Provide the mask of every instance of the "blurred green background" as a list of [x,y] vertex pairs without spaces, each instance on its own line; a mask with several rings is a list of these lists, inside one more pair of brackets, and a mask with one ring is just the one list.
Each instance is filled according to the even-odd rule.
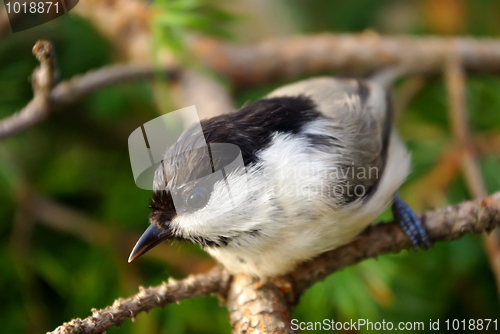
[[[53,115],[46,121],[20,134],[0,142],[0,322],[2,333],[43,333],[75,317],[88,317],[92,308],[103,308],[115,299],[135,294],[139,285],[156,285],[171,276],[182,277],[189,273],[206,271],[214,262],[196,246],[184,244],[163,245],[132,264],[127,264],[128,253],[147,224],[149,192],[135,187],[128,158],[127,137],[134,129],[162,112],[151,83],[129,83],[106,88]],[[430,319],[500,319],[500,307],[493,278],[480,236],[468,236],[459,241],[438,244],[428,252],[404,252],[367,261],[337,273],[306,291],[291,317],[303,321],[320,321],[325,318],[340,320],[364,318],[374,321],[422,321],[427,325]],[[368,29],[383,33],[500,36],[500,2],[496,0],[467,0],[391,1],[362,0],[350,1],[288,0],[200,1],[160,1],[167,7],[176,4],[169,14],[169,20],[154,23],[155,46],[162,45],[181,52],[183,35],[193,30],[240,42],[250,42],[268,37],[298,33],[331,32],[358,32]],[[411,84],[400,82],[396,88],[396,101],[406,108],[396,124],[413,155],[413,174],[400,192],[417,211],[444,206],[470,198],[460,167],[460,156],[448,123],[446,92],[441,77],[414,80],[414,94],[409,93]],[[74,13],[35,28],[14,34],[4,31],[0,36],[0,118],[6,117],[24,106],[33,97],[28,77],[38,65],[30,50],[37,39],[44,38],[54,42],[62,80],[116,61],[119,57],[110,42],[88,22]],[[492,75],[470,76],[467,83],[470,124],[480,157],[481,167],[489,193],[500,190],[500,78]],[[127,321],[119,329],[111,328],[108,333],[230,333],[226,311],[213,296],[186,301],[140,315],[134,323]],[[275,83],[234,92],[237,105],[256,99],[280,83]]]

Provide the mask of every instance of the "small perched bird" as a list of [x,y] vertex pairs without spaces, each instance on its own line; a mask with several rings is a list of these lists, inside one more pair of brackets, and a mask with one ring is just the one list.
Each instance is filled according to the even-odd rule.
[[[168,151],[155,173],[149,219],[150,225],[137,243],[129,257],[129,263],[162,241],[172,239],[185,240],[200,244],[203,248],[232,273],[246,273],[263,279],[291,271],[299,263],[352,241],[391,204],[394,216],[416,247],[429,248],[431,243],[418,217],[396,194],[410,171],[410,156],[392,127],[392,106],[389,90],[376,79],[340,79],[329,77],[318,77],[287,85],[277,89],[262,99],[247,105],[237,111],[201,121],[201,127],[188,128]],[[224,146],[216,146],[224,143],[238,147],[244,164],[231,170],[224,169],[233,159],[224,158]],[[218,170],[225,171],[224,177],[209,182],[205,180]],[[208,156],[199,138],[208,144],[209,167],[203,167],[203,159]],[[231,194],[224,190],[231,184]]]

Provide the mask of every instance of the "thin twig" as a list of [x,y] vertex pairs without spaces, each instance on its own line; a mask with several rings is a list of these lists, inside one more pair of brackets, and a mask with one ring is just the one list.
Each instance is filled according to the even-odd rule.
[[394,104],[394,123],[397,124],[401,116],[408,108],[413,100],[420,91],[425,87],[426,81],[424,76],[412,76],[403,82],[399,88],[398,93],[395,97]]
[[56,70],[54,49],[51,42],[41,40],[36,42],[33,48],[33,53],[40,63],[40,66],[35,69],[32,76],[32,82],[34,97],[24,109],[5,119],[0,122],[0,139],[29,127],[45,118],[51,109],[52,105],[50,95],[50,93],[56,82]]
[[[310,261],[303,263],[288,275],[271,279],[268,283],[262,285],[256,280],[241,275],[237,275],[237,281],[242,282],[234,287],[229,287],[230,277],[224,269],[215,269],[206,274],[201,274],[178,281],[173,280],[160,286],[140,291],[137,295],[127,299],[120,299],[111,306],[101,310],[94,310],[92,316],[85,319],[75,319],[57,328],[53,333],[99,333],[114,325],[120,325],[125,319],[133,318],[140,312],[169,303],[201,295],[217,293],[228,297],[228,306],[232,323],[236,329],[247,333],[268,332],[272,329],[279,333],[290,333],[290,324],[287,323],[289,306],[297,302],[302,292],[312,284],[334,272],[363,260],[383,254],[412,248],[411,242],[395,222],[371,227],[355,241],[338,249],[325,253]],[[500,224],[500,192],[481,200],[479,199],[427,212],[420,216],[432,241],[454,240],[468,234],[489,232]]]
[[153,78],[155,74],[166,73],[167,78],[172,79],[176,78],[180,70],[172,68],[157,70],[148,65],[132,64],[114,65],[105,67],[68,80],[55,85],[52,89],[47,91],[48,87],[54,72],[42,63],[40,69],[35,70],[34,77],[34,97],[23,109],[0,121],[0,140],[23,131],[45,119],[50,113],[70,104],[83,97],[95,91],[107,86],[119,83],[135,80],[147,80]]
[[40,66],[36,68],[32,76],[32,84],[35,97],[39,96],[44,99],[48,100],[49,98],[50,92],[56,83],[58,74],[57,75],[56,60],[53,44],[48,41],[40,40],[35,43],[35,44],[32,50],[33,54],[40,63]]
[[[462,166],[467,186],[472,196],[476,198],[487,196],[487,189],[481,171],[476,151],[472,145],[472,138],[468,124],[467,102],[466,89],[466,80],[461,58],[459,54],[454,52],[454,46],[452,43],[451,47],[452,51],[449,56],[444,68],[445,81],[448,94],[449,106],[448,112],[452,125],[453,132],[462,149]],[[483,235],[483,239],[492,270],[495,277],[497,287],[497,291],[500,296],[500,237],[497,229],[490,234]]]

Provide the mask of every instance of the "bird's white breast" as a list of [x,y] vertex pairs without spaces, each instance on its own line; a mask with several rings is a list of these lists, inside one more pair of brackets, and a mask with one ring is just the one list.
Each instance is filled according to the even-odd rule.
[[245,273],[261,277],[266,277],[284,273],[292,269],[297,263],[311,258],[321,253],[338,247],[351,241],[383,212],[391,202],[396,191],[404,181],[409,171],[410,161],[409,155],[396,134],[392,132],[390,140],[386,166],[382,174],[376,191],[367,200],[354,202],[339,208],[326,196],[328,181],[325,171],[333,167],[331,158],[320,152],[311,149],[304,137],[285,134],[276,134],[268,148],[260,152],[261,164],[247,170],[250,193],[259,197],[258,206],[252,208],[254,212],[247,224],[254,230],[259,229],[259,237],[244,234],[226,247],[210,248],[206,250],[229,270],[235,273]]

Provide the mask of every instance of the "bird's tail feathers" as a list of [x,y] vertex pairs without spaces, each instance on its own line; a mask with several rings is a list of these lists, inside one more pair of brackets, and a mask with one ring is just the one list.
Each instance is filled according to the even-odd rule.
[[404,66],[400,65],[393,65],[388,67],[387,67],[377,71],[368,78],[368,81],[375,83],[384,87],[390,87],[394,82],[405,74],[405,70]]

